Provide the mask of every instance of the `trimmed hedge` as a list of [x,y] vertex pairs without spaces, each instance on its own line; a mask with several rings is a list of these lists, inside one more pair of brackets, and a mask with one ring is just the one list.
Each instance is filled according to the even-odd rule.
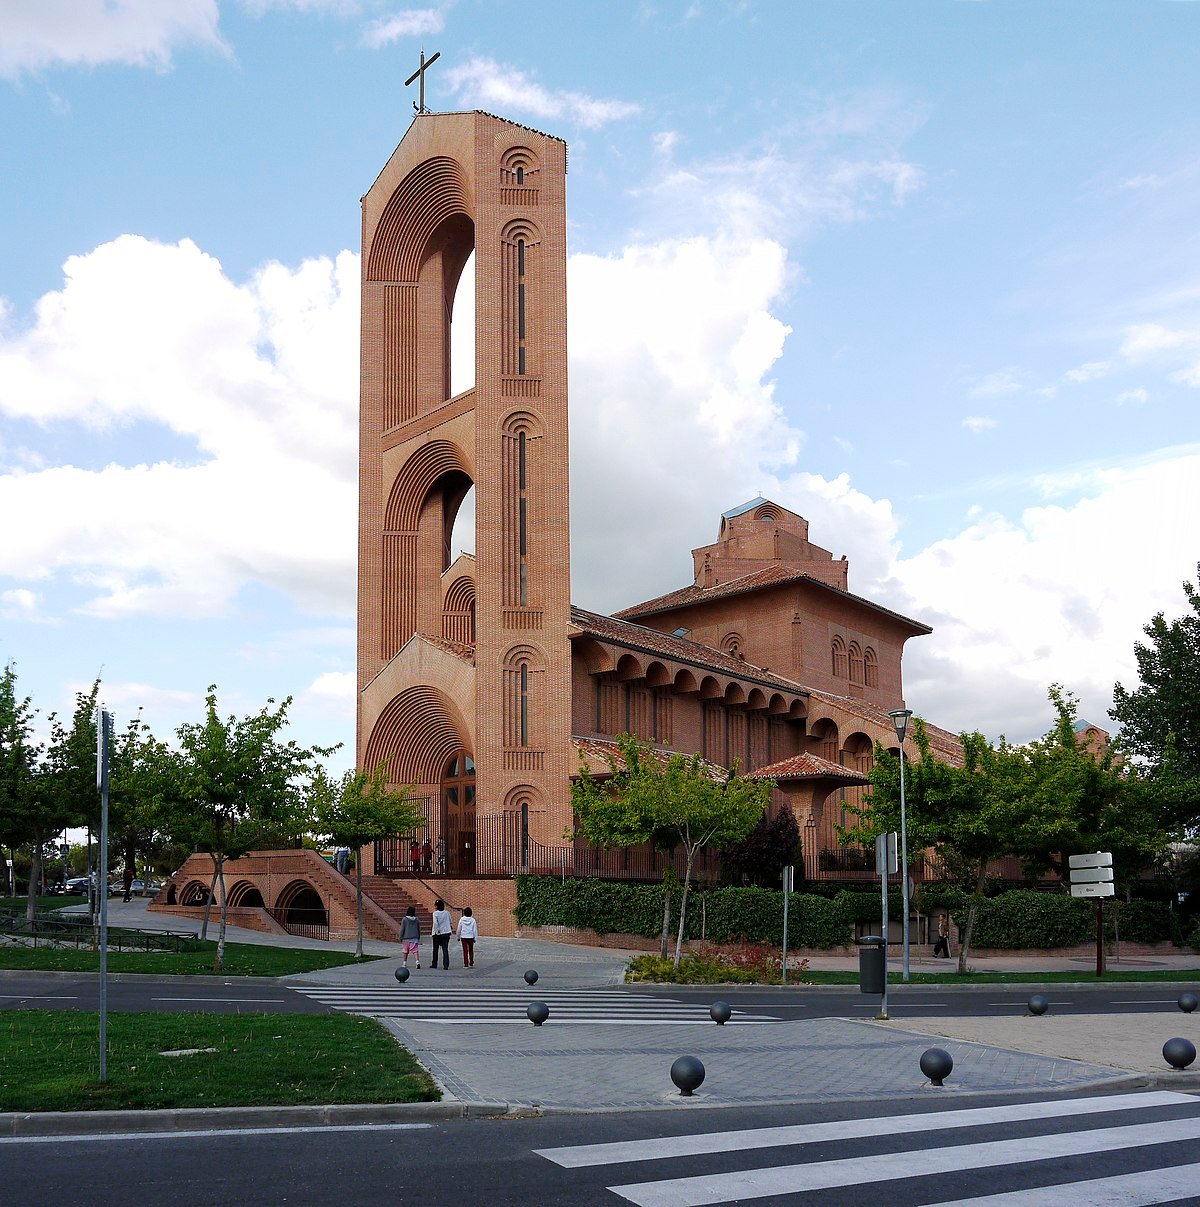
[[[606,933],[627,933],[653,938],[662,933],[663,889],[660,884],[635,884],[586,878],[569,878],[564,882],[552,876],[518,875],[516,921],[521,926],[563,926]],[[1081,945],[1093,941],[1095,930],[1094,902],[1055,892],[1015,890],[981,901],[972,940],[973,948],[1033,950]],[[774,944],[780,941],[783,925],[783,896],[778,890],[734,886],[691,891],[685,937],[720,943],[744,942]],[[795,892],[789,899],[788,944],[794,948],[826,949],[851,944],[855,922],[879,922],[880,893],[842,890],[834,897]],[[1129,902],[1108,901],[1105,906],[1106,936],[1113,939],[1118,913],[1120,938],[1134,943],[1180,942],[1179,919],[1166,903],[1137,899]],[[916,899],[923,913],[938,907],[949,908],[956,923],[964,928],[971,896],[956,886],[925,886]],[[896,886],[889,891],[889,911],[892,918],[901,918],[901,892]],[[672,891],[672,934],[678,925],[679,888]]]
[[[624,933],[655,937],[661,934],[663,905],[662,885],[638,885],[584,878],[560,880],[548,876],[518,875],[516,920],[519,926],[563,926],[592,929],[601,934]],[[783,900],[781,892],[755,887],[727,887],[690,892],[685,937],[696,940],[702,937],[717,943],[744,941],[755,943],[779,943],[783,927]],[[788,942],[793,947],[826,949],[851,943],[853,916],[839,898],[834,899],[795,892],[789,899]],[[672,932],[678,924],[679,890],[672,893]]]

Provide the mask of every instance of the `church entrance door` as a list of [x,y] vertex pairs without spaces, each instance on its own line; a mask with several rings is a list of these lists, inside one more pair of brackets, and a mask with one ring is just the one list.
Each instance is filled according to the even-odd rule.
[[475,769],[472,757],[461,749],[447,763],[441,784],[442,814],[442,832],[446,843],[447,873],[451,875],[474,875],[476,870],[476,846]]

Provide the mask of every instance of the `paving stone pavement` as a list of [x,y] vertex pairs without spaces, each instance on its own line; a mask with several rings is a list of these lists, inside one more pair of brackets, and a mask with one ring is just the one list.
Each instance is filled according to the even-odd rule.
[[889,1097],[938,1092],[950,1097],[970,1092],[1061,1090],[1085,1087],[1113,1079],[1119,1072],[1110,1067],[953,1040],[935,1041],[951,1053],[956,1067],[943,1092],[930,1089],[919,1069],[919,1055],[935,1042],[926,1036],[853,1020],[819,1019],[735,1029],[704,1025],[660,1029],[605,1026],[563,1026],[461,1025],[456,1027],[386,1020],[386,1025],[427,1066],[448,1093],[466,1102],[502,1099],[514,1103],[568,1109],[659,1107],[680,1099],[668,1076],[671,1063],[682,1054],[696,1055],[706,1064],[706,1079],[696,1098],[709,1105]]

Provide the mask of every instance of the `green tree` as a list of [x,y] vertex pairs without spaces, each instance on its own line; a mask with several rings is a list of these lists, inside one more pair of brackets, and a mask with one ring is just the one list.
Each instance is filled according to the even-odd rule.
[[411,797],[411,788],[393,789],[388,784],[386,762],[373,771],[349,770],[335,784],[322,770],[318,770],[312,789],[313,808],[316,832],[328,836],[336,845],[352,847],[356,852],[357,937],[356,958],[363,957],[363,901],[361,848],[369,843],[391,836],[415,832],[426,823],[424,809]]
[[1135,767],[1124,763],[1114,747],[1098,751],[1076,740],[1077,700],[1058,685],[1052,685],[1049,694],[1056,720],[1047,735],[1023,749],[1029,765],[1030,790],[1040,795],[1046,813],[1058,811],[1058,823],[1030,836],[1032,846],[1017,852],[1029,874],[1039,874],[1050,868],[1065,880],[1069,877],[1068,855],[1100,850],[1113,852],[1115,884],[1128,892],[1140,875],[1168,849],[1172,836],[1165,828],[1156,785]]
[[[15,864],[16,848],[32,840],[35,832],[39,800],[38,770],[42,749],[33,739],[33,723],[34,711],[30,697],[18,695],[15,667],[9,662],[0,673],[0,845],[8,845]],[[29,911],[36,910],[36,882],[31,875]]]
[[1163,828],[1195,832],[1200,823],[1200,589],[1185,581],[1182,585],[1191,611],[1168,623],[1161,611],[1142,629],[1149,641],[1135,643],[1134,651],[1140,683],[1131,693],[1118,683],[1114,687],[1114,704],[1109,715],[1121,725],[1119,744],[1145,767],[1164,806]]
[[744,840],[766,811],[774,786],[772,782],[740,779],[732,772],[724,779],[713,778],[711,767],[697,754],[689,758],[677,753],[668,755],[664,764],[650,746],[627,733],[616,738],[623,766],[610,754],[611,779],[596,781],[582,762],[580,776],[572,785],[572,801],[578,830],[588,841],[607,846],[629,846],[649,842],[661,848],[683,846],[686,859],[674,960],[676,967],[680,963],[691,876],[697,852],[710,844],[720,846]]
[[206,696],[204,722],[186,724],[178,728],[179,752],[177,794],[163,818],[172,839],[208,852],[214,864],[212,893],[219,889],[220,921],[216,969],[222,971],[228,911],[223,872],[225,862],[260,847],[275,845],[311,828],[311,785],[318,772],[317,759],[333,753],[334,748],[303,748],[293,740],[282,741],[280,736],[286,725],[291,696],[275,707],[273,698],[259,711],[239,719],[232,715],[222,719],[218,713],[216,687],[211,685]]
[[133,865],[141,857],[143,877],[147,875],[150,863],[166,844],[172,807],[180,792],[180,767],[178,757],[165,742],[155,738],[139,712],[116,737],[110,759],[110,846],[121,853],[125,866]]
[[[977,732],[960,734],[964,764],[960,767],[939,760],[932,755],[925,723],[917,717],[911,731],[920,756],[906,763],[907,830],[910,850],[933,847],[970,877],[972,894],[959,955],[958,971],[964,974],[980,902],[983,898],[987,865],[993,860],[1037,847],[1053,847],[1065,831],[1060,811],[1047,805],[1047,797],[1031,791],[1029,763],[1023,750],[1003,740],[994,745]],[[858,822],[843,832],[844,841],[867,843],[879,834],[899,829],[899,759],[877,745],[870,789],[861,807],[856,809]]]

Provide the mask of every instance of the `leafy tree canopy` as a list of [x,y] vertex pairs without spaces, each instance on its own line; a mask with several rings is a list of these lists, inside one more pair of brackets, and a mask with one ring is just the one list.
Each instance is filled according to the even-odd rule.
[[1200,589],[1186,581],[1182,585],[1191,611],[1168,623],[1161,611],[1142,629],[1149,641],[1135,643],[1134,651],[1140,684],[1132,693],[1119,683],[1114,686],[1114,705],[1109,715],[1121,725],[1120,745],[1147,768],[1166,810],[1165,823],[1194,831],[1200,823]]

